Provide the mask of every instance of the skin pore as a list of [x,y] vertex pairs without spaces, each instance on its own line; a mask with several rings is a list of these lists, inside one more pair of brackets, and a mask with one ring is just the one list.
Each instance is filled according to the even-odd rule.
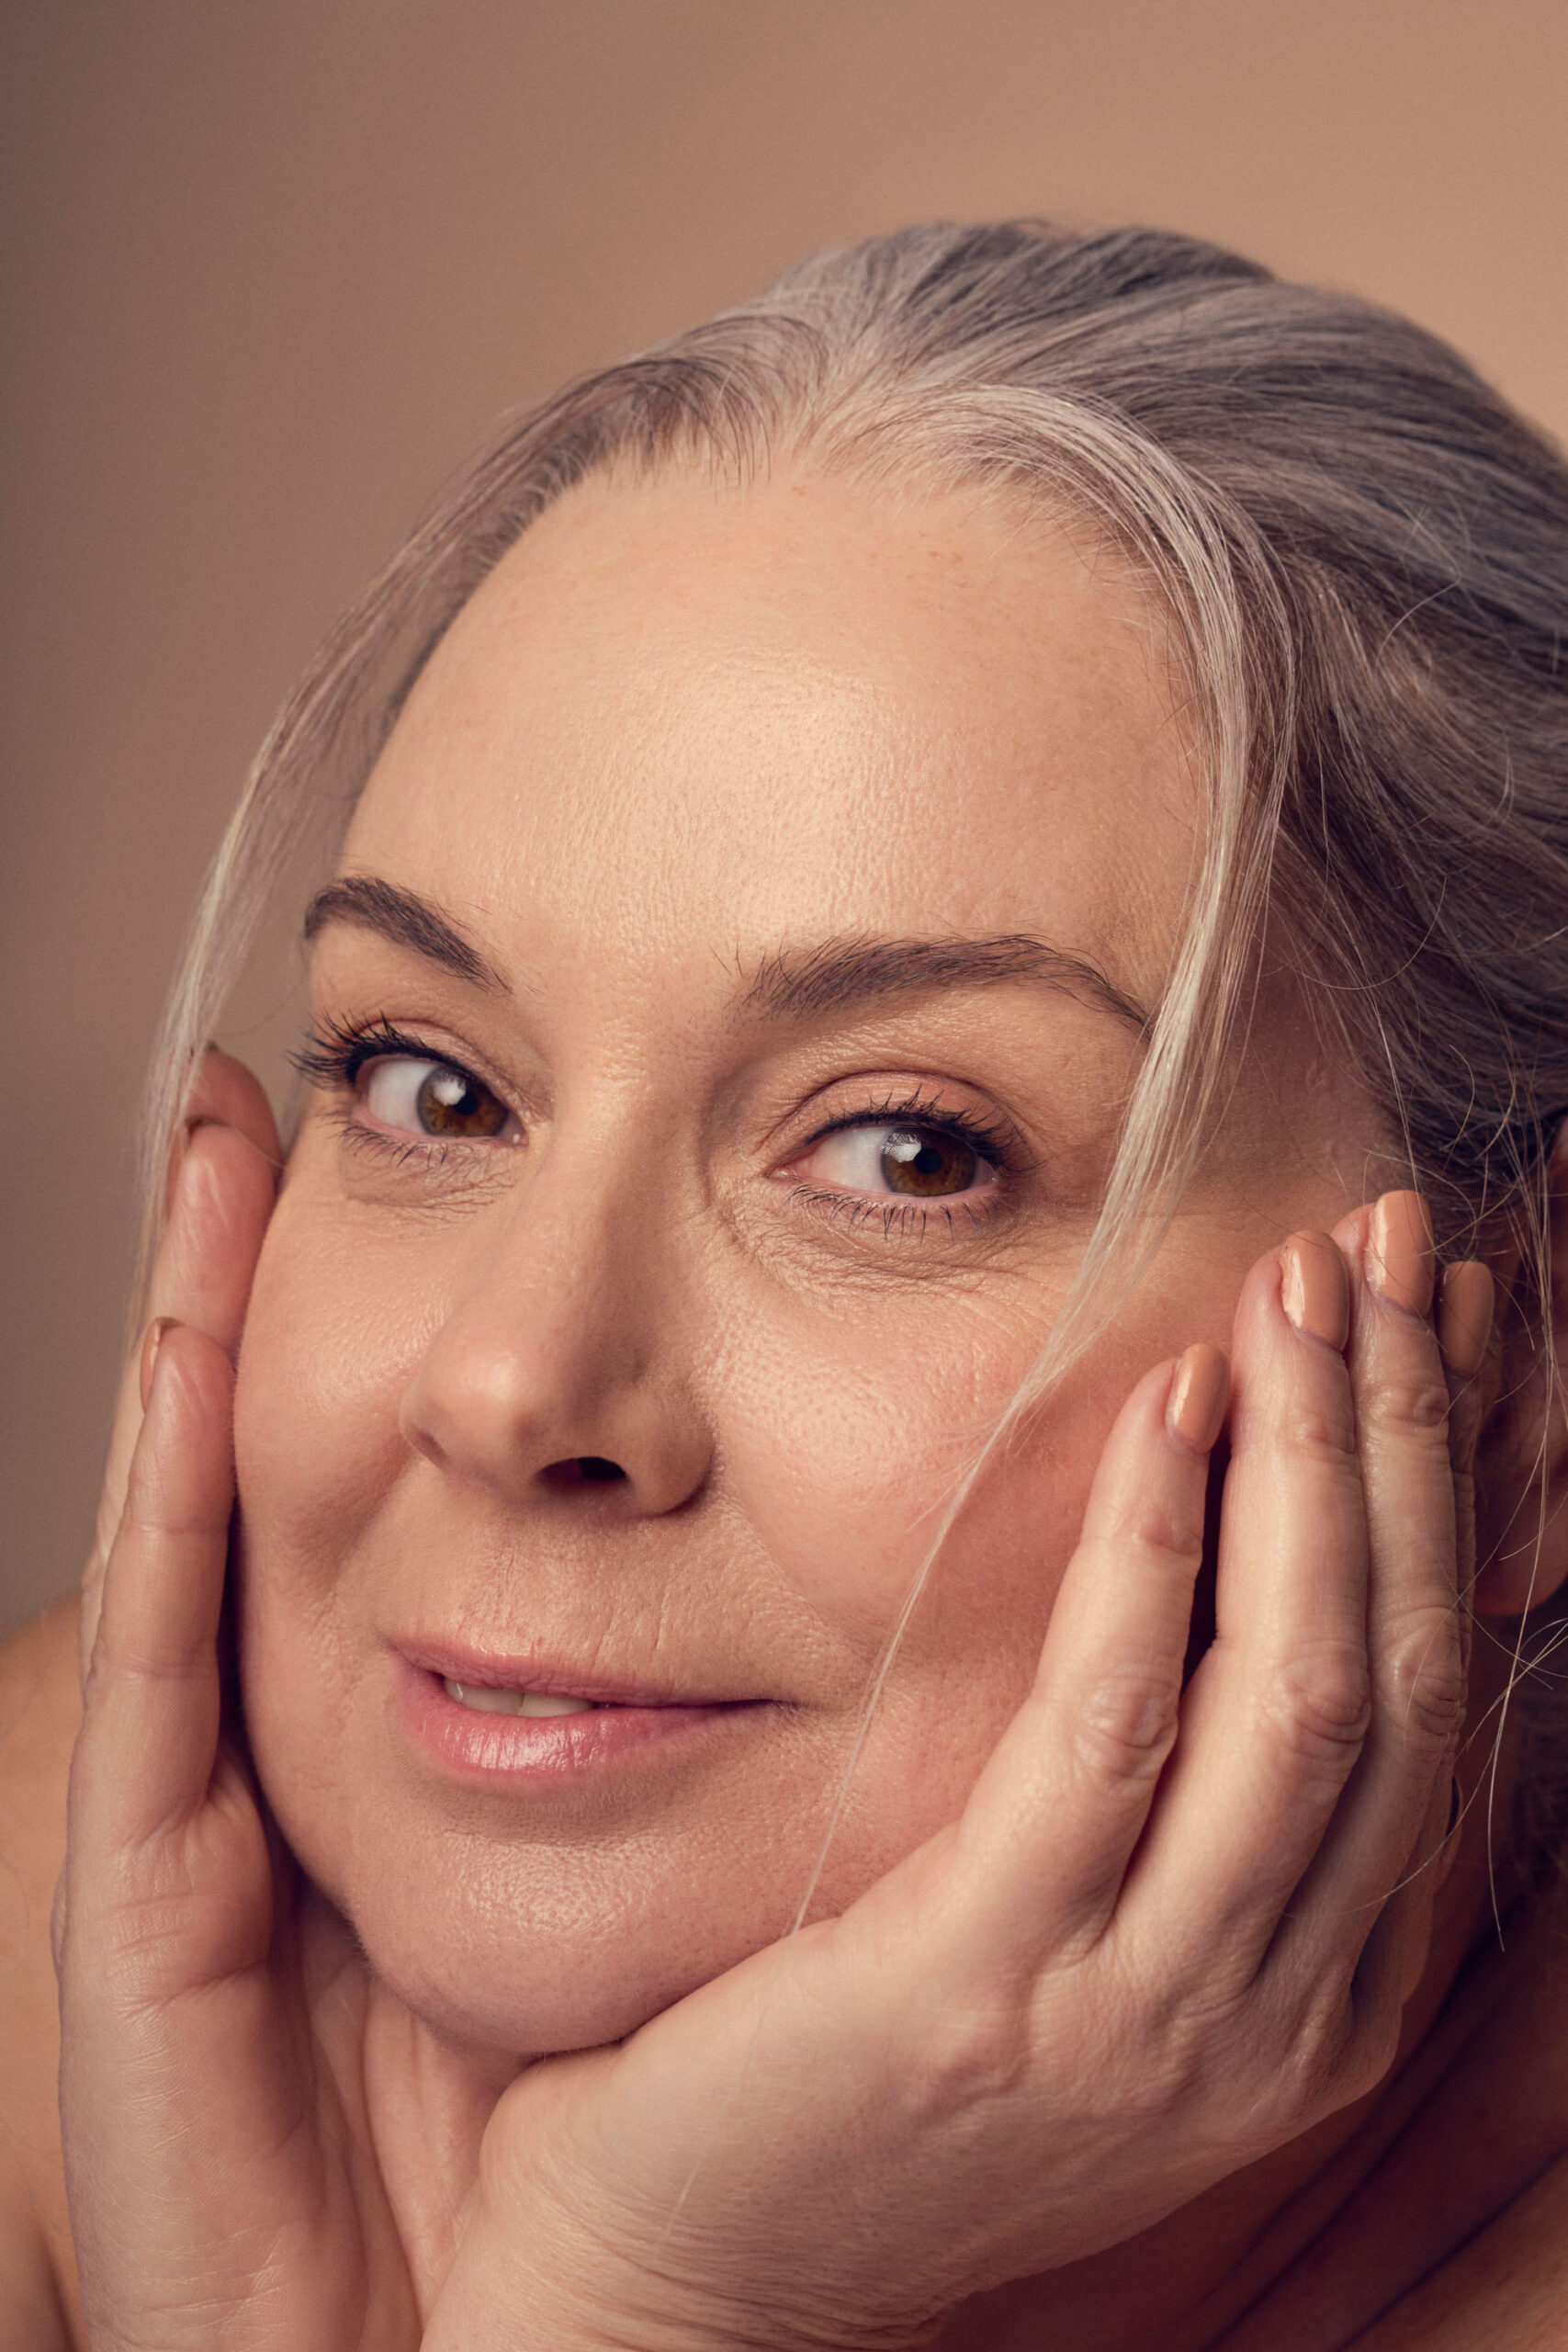
[[[453,2211],[495,2089],[537,2052],[595,2052],[525,2075],[495,2112],[548,2118],[552,2083],[579,2081],[581,2112],[645,2064],[702,2072],[732,1966],[784,1933],[813,1875],[836,1794],[855,1770],[813,1905],[836,1925],[788,1950],[853,1951],[837,1929],[953,1849],[950,1828],[1029,1690],[1048,1620],[1057,1657],[1097,1591],[1079,1530],[1108,1430],[1192,1340],[1236,1340],[1239,1540],[1221,1588],[1266,1636],[1270,1569],[1255,1430],[1278,1363],[1331,1414],[1347,1409],[1339,1341],[1295,1321],[1281,1287],[1281,1237],[1337,1225],[1331,1288],[1351,1275],[1357,1408],[1424,1381],[1436,1502],[1368,1422],[1366,1476],[1383,1535],[1446,1519],[1451,1633],[1451,1481],[1430,1326],[1371,1298],[1364,1200],[1395,1174],[1353,1074],[1327,1067],[1286,975],[1268,975],[1222,1126],[1151,1271],[966,1503],[906,1631],[860,1751],[867,1687],[957,1479],[1033,1361],[1074,1277],[1182,921],[1201,807],[1159,617],[1127,571],[1083,531],[966,492],[934,498],[784,471],[741,492],[696,475],[588,484],[549,510],[457,620],[412,695],[358,808],[339,876],[312,910],[313,1087],[250,1294],[235,1396],[241,1654],[249,1749],[287,1842],[355,1933],[310,1990],[329,2043],[345,2019],[371,2146],[424,2314],[452,2256],[452,2217],[412,2215],[436,2164],[426,2115],[388,2091],[446,2072],[471,2099]],[[953,2319],[944,2344],[1036,2344],[1042,2312],[1080,2352],[1213,2344],[1380,2162],[1400,2110],[1379,2088],[1254,2162],[1191,2175],[1219,2182],[1145,2233]],[[1422,1873],[1400,1954],[1412,2081],[1485,1896],[1483,1854]],[[1176,1783],[1232,1792],[1195,1822],[1242,1821],[1269,1743],[1236,1708],[1233,1740],[1179,1751]],[[1376,2208],[1399,2275],[1341,2267],[1369,2317],[1460,2239],[1418,2240],[1427,2203]],[[244,2076],[226,2041],[236,2131],[271,2142],[272,2055]],[[222,1416],[208,1429],[209,1589],[220,1587],[228,1511]],[[1119,2131],[1139,2086],[1121,2086],[1114,1986],[1093,2018],[1112,2038],[1090,2072]],[[147,1427],[166,1429],[197,1340],[166,1341]],[[200,1168],[243,1142],[229,1126],[194,1136],[177,1185],[176,1236]],[[1156,1919],[1165,1935],[1205,1883],[1195,1829]],[[1265,1483],[1281,1495],[1316,1442],[1289,1416]],[[96,1889],[88,1825],[68,1914],[89,1951]],[[1128,1610],[1136,1548],[1089,1550]],[[1292,1514],[1288,1543],[1335,1515],[1333,1476]],[[1020,2123],[1049,2162],[1069,2096]],[[171,2193],[175,2215],[204,2211],[210,2165]],[[87,2021],[102,1974],[82,1958],[73,1979]],[[130,2048],[110,2019],[97,2045],[100,2072]],[[1072,1719],[1064,1682],[1033,1734]],[[671,2112],[654,2097],[608,2144]],[[202,1377],[229,1378],[221,1332]]]
[[[781,480],[738,497],[696,478],[581,489],[530,531],[460,617],[418,685],[356,812],[343,870],[389,887],[326,901],[314,949],[314,1016],[325,1038],[384,1026],[490,1088],[509,1124],[477,1141],[419,1135],[413,1057],[315,1093],[265,1245],[247,1322],[237,1403],[247,1724],[269,1796],[294,1850],[352,1919],[378,1973],[455,2040],[530,2053],[608,2041],[786,1928],[809,1880],[881,1647],[956,1477],[1037,1354],[1086,1240],[1140,1047],[1135,1021],[1065,969],[954,981],[899,944],[1030,940],[1089,963],[1127,1000],[1156,1001],[1181,918],[1197,808],[1158,627],[1143,595],[1101,549],[970,495],[891,506],[848,483]],[[901,1645],[818,1890],[833,1913],[956,1810],[1024,1691],[1106,1429],[1136,1374],[1196,1337],[1224,1340],[1242,1273],[1271,1234],[1331,1222],[1367,1190],[1365,1115],[1282,1039],[1237,1096],[1226,1146],[1193,1189],[1151,1281],[964,1514]],[[408,1664],[457,1651],[527,1663],[558,1690],[627,1684],[728,1709],[635,1770],[513,1790],[454,1782],[409,1736],[397,1695]],[[953,1201],[887,1192],[877,1151],[906,1110],[967,1124],[994,1159]],[[426,953],[435,933],[387,917],[392,891],[437,910],[474,958]]]

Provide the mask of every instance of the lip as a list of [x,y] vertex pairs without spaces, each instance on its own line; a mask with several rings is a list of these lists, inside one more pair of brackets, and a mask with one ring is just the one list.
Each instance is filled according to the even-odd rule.
[[414,1639],[394,1638],[389,1646],[408,1665],[439,1679],[451,1679],[475,1688],[514,1689],[584,1699],[597,1706],[638,1709],[665,1707],[692,1708],[747,1703],[731,1693],[714,1690],[673,1690],[667,1686],[604,1677],[533,1654],[483,1652],[443,1641]]
[[[398,1642],[391,1645],[397,1670],[397,1710],[406,1734],[425,1758],[469,1782],[561,1778],[654,1760],[757,1712],[767,1701],[692,1696],[575,1671],[563,1664],[477,1653],[451,1645]],[[559,1716],[519,1717],[476,1712],[453,1700],[443,1687],[446,1679],[477,1688],[516,1689],[589,1700],[592,1711]]]

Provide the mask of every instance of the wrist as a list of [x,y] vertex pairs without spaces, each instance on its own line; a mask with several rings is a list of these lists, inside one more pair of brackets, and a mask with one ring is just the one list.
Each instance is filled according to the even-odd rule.
[[[531,2232],[525,2245],[479,2222],[469,2234],[422,2341],[422,2352],[468,2352],[479,2341],[495,2352],[921,2352],[940,2333],[948,2312],[868,2319],[849,2315],[823,2283],[808,2288],[698,2287],[678,2277],[654,2248],[641,2260],[572,2230],[570,2245],[546,2243]],[[804,2256],[799,2267],[804,2278],[810,2267]]]

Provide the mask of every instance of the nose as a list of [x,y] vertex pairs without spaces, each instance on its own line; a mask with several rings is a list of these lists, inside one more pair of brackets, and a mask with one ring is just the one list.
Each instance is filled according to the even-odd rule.
[[712,1441],[683,1361],[682,1315],[671,1254],[650,1233],[646,1197],[617,1197],[608,1185],[595,1200],[564,1164],[553,1171],[547,1163],[529,1182],[493,1247],[467,1271],[401,1400],[400,1423],[407,1443],[446,1475],[482,1485],[513,1505],[578,1494],[596,1497],[632,1515],[669,1513],[694,1497],[711,1467]]

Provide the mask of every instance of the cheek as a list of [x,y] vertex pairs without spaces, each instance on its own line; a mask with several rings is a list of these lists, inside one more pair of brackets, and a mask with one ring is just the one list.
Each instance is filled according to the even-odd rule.
[[238,1623],[247,1730],[262,1783],[293,1850],[314,1880],[352,1917],[350,1859],[365,1845],[399,1875],[397,1830],[384,1806],[385,1773],[369,1771],[364,1740],[366,1576],[376,1585],[387,1514],[412,1458],[399,1429],[400,1408],[434,1319],[420,1291],[421,1257],[404,1246],[389,1266],[332,1199],[323,1198],[307,1172],[286,1189],[267,1234],[247,1311],[235,1395],[235,1443],[240,1519]]
[[351,1532],[374,1514],[409,1457],[399,1430],[399,1409],[423,1344],[419,1301],[409,1296],[408,1269],[395,1283],[375,1281],[362,1243],[286,1193],[267,1235],[248,1307],[235,1397],[235,1445],[242,1514],[248,1532],[283,1560],[325,1569]]
[[987,1727],[1002,1697],[1010,1704],[1028,1683],[1053,1598],[1073,1545],[1098,1453],[1120,1399],[1120,1363],[1081,1366],[1038,1425],[985,1459],[987,1439],[1033,1364],[1046,1317],[1035,1299],[1015,1316],[978,1311],[968,1302],[884,1312],[760,1316],[728,1345],[713,1374],[713,1393],[722,1396],[724,1490],[761,1539],[775,1569],[832,1636],[872,1672],[912,1589],[940,1544],[940,1555],[901,1644],[893,1683],[939,1670],[957,1683],[954,1736],[971,1713]]
[[[412,1459],[399,1431],[399,1407],[449,1295],[451,1267],[437,1239],[423,1248],[405,1227],[373,1236],[300,1184],[286,1193],[268,1236],[247,1322],[236,1411],[245,1572],[241,1619],[247,1714],[263,1783],[304,1867],[354,1920],[377,1967],[420,2013],[469,2036],[517,2047],[525,2013],[544,2049],[615,2036],[785,1928],[817,1862],[824,1816],[853,1754],[863,1703],[888,1634],[987,1432],[1028,1371],[1051,1305],[1042,1286],[1007,1311],[968,1296],[848,1297],[810,1305],[733,1260],[692,1286],[704,1323],[679,1342],[716,1450],[708,1521],[665,1521],[656,1555],[617,1557],[609,1597],[708,1596],[691,1618],[721,1648],[736,1625],[766,1679],[810,1695],[785,1740],[738,1754],[646,1819],[585,1817],[570,1838],[474,1829],[412,1781],[382,1735],[363,1636],[386,1586],[411,1571],[400,1498],[431,1498],[457,1535],[469,1523],[458,1500],[401,1481]],[[1081,1364],[1038,1426],[989,1462],[942,1545],[861,1755],[819,1899],[833,1910],[954,1814],[1030,1679],[1108,1422],[1151,1351],[1145,1342]]]

